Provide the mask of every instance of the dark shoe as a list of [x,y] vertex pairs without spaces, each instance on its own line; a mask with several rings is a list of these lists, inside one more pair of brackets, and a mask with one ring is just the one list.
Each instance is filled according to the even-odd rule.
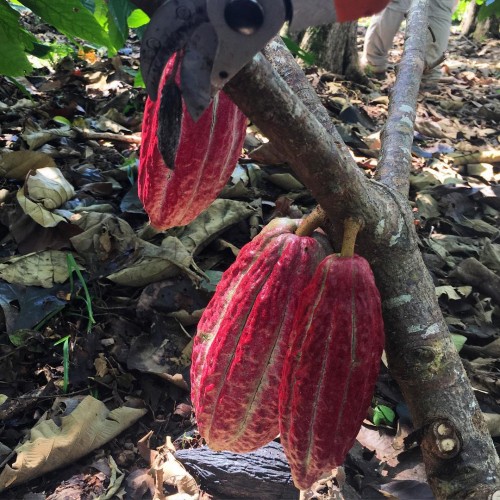
[[362,70],[363,70],[368,77],[377,80],[381,80],[379,81],[385,80],[387,75],[385,70],[381,70],[370,65],[370,64],[366,63],[361,65]]

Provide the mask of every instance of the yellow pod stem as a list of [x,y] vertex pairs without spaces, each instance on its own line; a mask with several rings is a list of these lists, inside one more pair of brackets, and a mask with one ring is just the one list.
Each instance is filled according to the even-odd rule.
[[362,219],[348,217],[344,222],[344,232],[341,251],[341,257],[353,257],[354,253],[355,244],[358,232],[359,232],[363,225]]
[[303,219],[295,233],[298,236],[311,236],[315,229],[326,223],[327,219],[326,214],[319,204],[312,211],[312,212]]

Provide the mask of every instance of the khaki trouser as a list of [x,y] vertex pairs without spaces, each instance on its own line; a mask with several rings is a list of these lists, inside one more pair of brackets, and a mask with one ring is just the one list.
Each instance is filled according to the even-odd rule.
[[[410,6],[411,0],[392,0],[382,12],[372,18],[365,36],[362,60],[363,65],[369,64],[373,71],[377,73],[386,71],[387,67],[388,52],[393,47],[393,40]],[[456,5],[456,0],[430,0],[429,13],[429,24],[432,34],[428,29],[427,38],[427,43],[425,60],[426,66],[432,66],[441,58],[447,48],[451,24],[451,18]],[[426,78],[439,77],[439,70],[435,68]]]

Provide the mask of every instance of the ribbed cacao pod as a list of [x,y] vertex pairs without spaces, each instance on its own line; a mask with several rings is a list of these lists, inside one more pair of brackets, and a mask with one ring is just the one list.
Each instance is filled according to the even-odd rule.
[[303,237],[293,234],[299,224],[289,219],[277,219],[241,250],[236,260],[224,274],[199,323],[193,349],[191,374],[192,398],[200,433],[212,449],[245,452],[255,450],[273,440],[279,434],[278,413],[278,398],[283,362],[289,347],[289,339],[294,313],[301,298],[303,287],[312,277],[318,265],[328,252],[324,243],[312,237]]
[[[175,62],[174,55],[166,65],[161,81],[157,101],[147,99],[144,113],[138,184],[140,198],[153,226],[159,229],[164,229],[188,224],[212,203],[228,181],[234,169],[242,149],[245,134],[247,119],[230,99],[223,92],[219,92],[218,96],[197,122],[193,122],[183,102],[179,137],[171,139],[170,135],[175,135],[169,126],[160,127],[163,158],[158,145],[158,132],[160,112],[167,112],[164,108],[170,104],[175,107],[180,97],[172,75]],[[164,159],[170,162],[175,158],[175,165],[166,166]],[[170,137],[163,137],[166,133]]]
[[281,441],[291,467],[294,483],[301,489],[307,489],[326,472],[342,464],[348,451],[352,446],[369,407],[378,373],[381,355],[384,347],[384,333],[380,298],[369,263],[360,256],[342,257],[330,255],[320,264],[311,282],[303,292],[299,306],[296,312],[291,337],[291,351],[284,364],[282,383],[280,390],[280,425]]

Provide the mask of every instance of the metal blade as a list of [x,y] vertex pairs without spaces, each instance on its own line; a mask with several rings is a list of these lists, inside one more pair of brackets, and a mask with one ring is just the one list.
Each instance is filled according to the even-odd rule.
[[252,30],[248,30],[244,28],[239,31],[230,27],[226,18],[226,8],[233,2],[226,0],[207,0],[207,7],[208,15],[218,37],[218,45],[211,76],[211,82],[215,91],[219,90],[246,64],[259,52],[272,37],[277,34],[287,17],[287,10],[284,0],[256,0],[262,13],[261,23]]
[[206,0],[167,0],[155,13],[146,30],[141,43],[141,70],[148,94],[152,100],[157,100],[158,87],[165,65],[172,55],[183,48],[186,44],[195,28],[200,24],[208,21],[206,10]]
[[211,73],[217,47],[217,36],[214,29],[210,23],[203,23],[194,30],[186,46],[181,67],[181,83],[182,95],[188,111],[194,121],[197,121],[210,104],[212,95],[211,82]]
[[167,167],[173,170],[175,167],[175,161],[181,134],[182,116],[182,101],[181,92],[176,83],[174,75],[164,84],[160,98],[160,104],[158,112],[157,144],[158,148]]

